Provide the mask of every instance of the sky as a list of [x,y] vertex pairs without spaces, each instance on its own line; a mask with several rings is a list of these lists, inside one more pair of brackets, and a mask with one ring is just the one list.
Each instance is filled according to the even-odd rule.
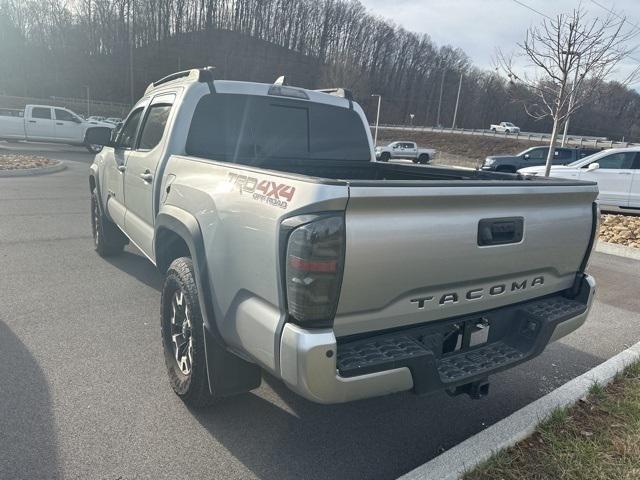
[[[606,16],[607,12],[596,3],[613,10],[620,15],[626,16],[629,21],[640,27],[640,0],[566,0],[360,0],[372,13],[383,17],[408,30],[428,34],[437,45],[452,45],[465,51],[475,65],[489,69],[493,67],[492,59],[498,46],[506,52],[513,51],[516,43],[523,40],[526,29],[532,25],[541,23],[545,18],[520,4],[524,4],[542,13],[551,17],[563,12],[569,12],[581,4],[590,16]],[[620,80],[638,66],[638,61],[627,59],[612,77]],[[640,47],[632,54],[636,59],[640,59]],[[640,28],[639,33],[632,46],[640,45]],[[640,82],[633,85],[637,90],[640,86]]]

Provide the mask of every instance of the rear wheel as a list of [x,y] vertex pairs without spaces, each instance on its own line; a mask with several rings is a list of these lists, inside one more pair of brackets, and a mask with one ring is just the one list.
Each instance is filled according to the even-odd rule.
[[380,161],[384,162],[388,162],[390,158],[390,156],[389,152],[383,152],[380,157]]
[[111,256],[120,253],[128,242],[126,237],[103,213],[100,207],[96,191],[94,189],[91,195],[91,220],[92,230],[95,248],[99,255],[103,257]]
[[162,289],[161,306],[161,320],[162,338],[165,362],[171,386],[176,394],[186,403],[194,407],[205,407],[211,405],[215,399],[209,390],[204,342],[203,321],[200,309],[192,258],[182,257],[173,261],[168,269]]
[[421,164],[428,164],[430,160],[430,156],[427,154],[421,154],[418,158],[418,162]]

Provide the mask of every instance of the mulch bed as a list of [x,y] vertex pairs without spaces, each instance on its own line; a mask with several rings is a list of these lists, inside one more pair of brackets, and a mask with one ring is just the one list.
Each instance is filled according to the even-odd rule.
[[59,163],[58,161],[48,159],[42,156],[26,154],[8,153],[0,153],[0,170],[16,170],[38,168],[55,165]]
[[600,234],[599,237],[601,241],[618,244],[630,247],[640,248],[640,216],[621,215],[607,214],[603,214],[601,220]]

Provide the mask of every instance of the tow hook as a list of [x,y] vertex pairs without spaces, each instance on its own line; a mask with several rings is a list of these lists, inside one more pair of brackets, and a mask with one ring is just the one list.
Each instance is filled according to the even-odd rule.
[[489,393],[489,385],[488,377],[480,380],[453,388],[454,389],[448,389],[447,392],[450,396],[455,396],[463,394],[467,394],[471,399],[478,400],[485,396]]

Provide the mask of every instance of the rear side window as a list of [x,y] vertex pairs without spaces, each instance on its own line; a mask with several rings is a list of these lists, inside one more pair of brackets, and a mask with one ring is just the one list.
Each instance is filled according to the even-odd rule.
[[187,154],[223,161],[260,165],[268,160],[292,160],[305,159],[328,160],[351,160],[366,161],[370,160],[368,137],[359,115],[352,109],[283,98],[229,94],[215,94],[205,96],[200,100],[191,122],[186,148]]
[[118,147],[128,149],[134,148],[136,135],[143,111],[143,108],[141,107],[130,114],[125,124],[120,133],[117,141]]
[[159,143],[163,135],[169,114],[171,110],[171,104],[155,104],[150,107],[144,124],[142,128],[138,149],[143,150],[151,150]]
[[568,160],[573,158],[572,151],[567,149],[556,149],[554,153],[557,160]]
[[46,119],[51,119],[51,109],[49,108],[34,107],[32,110],[32,116],[33,118]]

